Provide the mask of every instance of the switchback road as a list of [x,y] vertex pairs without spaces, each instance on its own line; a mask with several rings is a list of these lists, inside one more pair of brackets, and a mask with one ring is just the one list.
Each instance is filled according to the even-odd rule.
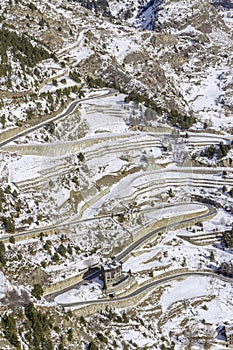
[[208,276],[216,278],[223,280],[227,282],[233,283],[233,280],[214,274],[210,269],[210,272],[203,272],[193,271],[177,273],[166,277],[163,277],[145,285],[141,287],[129,294],[125,296],[116,298],[92,300],[80,302],[62,303],[58,304],[64,307],[75,307],[80,308],[84,307],[88,305],[108,304],[110,305],[116,303],[120,301],[129,300],[142,293],[148,290],[148,292],[162,284],[166,283],[175,279],[183,277],[196,276],[198,277],[203,276]]
[[191,218],[175,223],[169,224],[163,227],[154,230],[145,235],[136,241],[134,242],[122,252],[116,256],[117,260],[119,260],[119,261],[123,259],[142,244],[146,241],[151,238],[158,233],[166,230],[175,229],[176,226],[182,225],[187,223],[187,226],[191,221],[195,220],[199,220],[199,221],[207,219],[208,217],[213,215],[217,213],[216,209],[210,205],[209,204],[205,204],[208,208],[208,212],[202,215],[197,216],[196,218]]
[[[208,217],[213,215],[216,214],[216,209],[209,205],[205,204],[208,208],[208,212],[202,215],[197,216],[196,218],[192,218],[188,219],[175,223],[163,226],[150,232],[134,242],[121,253],[116,256],[117,259],[120,260],[124,259],[126,256],[130,254],[133,250],[137,248],[146,241],[156,235],[160,232],[163,232],[168,230],[175,229],[176,226],[188,224],[194,220],[198,220],[199,221],[207,219]],[[60,294],[66,292],[71,289],[76,288],[80,286],[85,282],[83,281],[73,284],[66,288],[50,294],[46,295],[47,300],[51,300],[53,299]],[[101,274],[101,270],[97,271],[93,272],[95,273],[89,275],[88,278],[89,280],[93,279],[97,277]]]

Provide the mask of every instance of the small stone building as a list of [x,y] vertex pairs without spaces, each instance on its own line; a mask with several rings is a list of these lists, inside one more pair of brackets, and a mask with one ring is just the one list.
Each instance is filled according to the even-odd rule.
[[106,289],[111,288],[115,285],[121,280],[122,276],[122,262],[117,261],[115,258],[112,258],[112,259],[101,266],[103,277]]
[[233,277],[233,264],[230,260],[229,262],[222,262],[218,270],[218,272],[224,275],[225,276],[229,277]]

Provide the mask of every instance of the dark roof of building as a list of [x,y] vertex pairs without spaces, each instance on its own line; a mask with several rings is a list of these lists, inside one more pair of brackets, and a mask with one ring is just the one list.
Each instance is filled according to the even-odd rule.
[[122,266],[122,262],[115,259],[110,259],[112,260],[108,261],[105,263],[101,265],[102,269],[105,271],[115,270],[117,268]]

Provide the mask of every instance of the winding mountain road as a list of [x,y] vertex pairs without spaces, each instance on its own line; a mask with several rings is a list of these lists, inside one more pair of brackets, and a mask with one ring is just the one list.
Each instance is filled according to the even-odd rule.
[[[146,241],[151,238],[155,235],[166,230],[169,230],[178,226],[182,224],[188,224],[194,220],[199,220],[197,221],[205,220],[209,217],[216,214],[217,213],[216,209],[211,206],[211,205],[206,204],[204,205],[208,207],[208,212],[204,214],[198,216],[194,218],[191,218],[174,223],[163,226],[157,229],[151,231],[147,234],[135,241],[122,252],[115,257],[119,260],[125,259],[124,258]],[[79,282],[71,285],[58,291],[46,295],[46,299],[48,300],[52,300],[58,295],[68,291],[71,289],[77,288],[83,284],[85,280],[83,280]],[[101,270],[97,271],[94,271],[92,274],[88,275],[88,281],[97,277],[101,274]]]
[[18,134],[11,137],[4,141],[0,142],[0,148],[7,145],[9,143],[14,141],[23,136],[25,136],[39,129],[43,128],[43,127],[51,122],[54,122],[59,120],[70,115],[74,111],[78,104],[82,102],[87,101],[94,98],[98,98],[110,96],[114,93],[115,93],[115,90],[111,89],[107,89],[109,90],[106,90],[106,94],[90,96],[86,98],[80,99],[77,100],[73,102],[67,107],[65,111],[47,120],[32,127],[28,128],[28,129],[18,133]]
[[150,232],[136,241],[134,242],[129,246],[122,252],[116,256],[117,260],[121,260],[125,258],[128,255],[135,249],[137,248],[143,243],[154,236],[156,234],[165,230],[168,230],[173,229],[181,224],[185,224],[190,222],[194,220],[199,220],[199,221],[207,219],[208,217],[213,215],[217,213],[216,209],[210,205],[209,204],[205,204],[206,207],[208,207],[208,212],[195,218],[191,218],[175,223],[169,224],[163,227],[154,230]]
[[[60,303],[58,304],[64,307],[83,307],[88,305],[103,304],[107,304],[130,299],[148,290],[155,288],[159,285],[180,277],[197,276],[214,276],[218,278],[221,277],[209,272],[192,271],[186,272],[178,273],[158,279],[139,288],[131,293],[123,297],[108,299],[91,300],[82,302],[64,303]],[[151,231],[131,244],[124,250],[115,257],[119,260],[122,260],[142,244],[159,233],[173,229],[180,225],[187,225],[194,220],[202,221],[215,214],[216,214],[216,209],[210,205],[206,204],[208,208],[208,212],[198,216],[195,218],[191,218],[169,224]],[[112,89],[108,89],[105,94],[92,96],[74,101],[60,114],[25,130],[15,135],[0,143],[0,147],[4,147],[9,143],[14,141],[23,136],[25,136],[33,132],[42,128],[51,122],[55,122],[71,114],[75,109],[79,103],[90,100],[94,98],[99,98],[109,96],[116,92]],[[15,234],[13,237],[22,237],[26,238],[26,236],[35,234],[36,235],[40,234],[43,231],[55,230],[60,227],[64,226],[64,223],[57,225],[52,225],[45,228],[40,228],[33,230]],[[50,294],[46,297],[50,299],[64,292],[80,285],[84,282],[77,283],[55,293]],[[73,221],[72,223],[65,223],[70,225],[85,221],[94,220],[91,217],[90,219]],[[100,275],[100,270],[88,276],[89,279]],[[101,218],[106,218],[111,216],[111,214],[101,216]],[[3,237],[8,240],[11,236],[11,235]],[[100,219],[96,217],[95,219]]]
[[188,271],[190,272],[182,272],[178,273],[168,276],[160,278],[139,288],[131,293],[125,296],[116,298],[106,299],[108,298],[102,299],[92,300],[79,302],[63,303],[57,303],[60,305],[64,307],[74,307],[81,308],[90,305],[107,304],[111,305],[118,302],[126,300],[129,300],[142,293],[148,290],[148,292],[162,284],[166,283],[172,280],[183,277],[196,276],[200,277],[201,276],[208,276],[216,278],[223,280],[227,282],[233,283],[233,280],[228,279],[230,278],[225,278],[214,273],[210,271],[211,272]]

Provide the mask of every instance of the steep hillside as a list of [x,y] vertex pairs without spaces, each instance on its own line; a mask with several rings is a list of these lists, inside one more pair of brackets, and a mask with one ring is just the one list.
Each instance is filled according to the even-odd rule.
[[80,350],[187,349],[229,349],[222,329],[233,322],[232,307],[232,279],[226,279],[219,273],[232,275],[231,264],[233,249],[233,114],[233,15],[231,1],[186,0],[182,1],[166,0],[2,0],[0,6],[0,312],[0,349],[49,350],[76,349]]
[[[27,4],[22,1],[2,2],[2,29],[19,40],[24,40],[24,51],[18,46],[18,53],[11,54],[13,46],[3,47],[1,53],[3,64],[1,74],[2,86],[2,112],[5,116],[4,126],[13,126],[16,121],[6,110],[8,103],[3,97],[19,96],[50,91],[53,96],[41,96],[44,101],[39,109],[34,105],[23,107],[24,111],[30,109],[33,115],[51,112],[61,106],[57,88],[42,90],[43,86],[57,83],[53,79],[63,80],[63,85],[58,88],[69,96],[66,88],[74,85],[77,92],[80,81],[85,86],[111,86],[131,94],[132,98],[147,101],[147,103],[161,113],[161,107],[166,111],[177,110],[185,115],[191,115],[195,112],[202,125],[211,126],[217,117],[219,127],[223,127],[224,118],[232,111],[232,30],[229,13],[221,11],[206,0],[187,0],[183,2],[175,2],[170,0],[149,2],[141,1],[134,2],[98,1],[61,1],[39,2],[35,0]],[[28,121],[27,114],[17,112],[17,123]],[[57,101],[56,106],[51,106],[51,100]],[[7,86],[7,93],[3,93]],[[67,100],[64,96],[63,103]]]

